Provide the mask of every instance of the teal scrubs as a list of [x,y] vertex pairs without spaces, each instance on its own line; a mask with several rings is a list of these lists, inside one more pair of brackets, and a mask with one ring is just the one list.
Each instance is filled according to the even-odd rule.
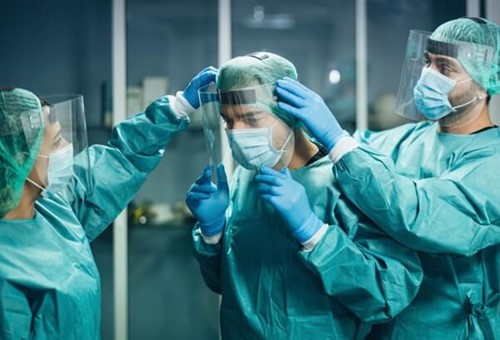
[[[151,104],[144,113],[140,113],[116,126],[107,146],[97,145],[90,147],[90,177],[93,182],[93,190],[89,190],[87,178],[76,178],[71,201],[55,196],[39,199],[35,204],[35,217],[28,220],[0,220],[0,340],[34,339],[39,340],[100,339],[100,283],[99,274],[89,245],[115,218],[124,209],[150,173],[159,163],[165,147],[175,133],[186,128],[189,121],[187,117],[181,119],[172,114],[168,97],[163,97]],[[74,161],[78,168],[78,155]]]
[[343,156],[333,169],[340,190],[361,210],[398,242],[418,251],[424,272],[422,285],[414,301],[392,321],[375,327],[371,337],[385,339],[500,339],[500,128],[493,128],[470,135],[438,133],[436,123],[423,122],[416,124],[409,124],[385,132],[375,133],[368,131],[355,135],[362,146]]
[[219,244],[208,244],[203,241],[199,227],[195,226],[193,233],[195,252],[205,281],[209,288],[222,296],[220,311],[221,334],[223,339],[360,339],[364,337],[373,322],[383,322],[391,319],[408,305],[417,292],[422,276],[422,272],[416,253],[397,243],[376,227],[351,204],[342,198],[340,193],[333,183],[332,163],[327,156],[311,164],[291,172],[294,179],[305,187],[312,209],[319,218],[329,225],[323,239],[310,251],[306,251],[293,237],[274,209],[259,199],[256,189],[255,173],[238,166],[231,184],[231,202],[228,212],[223,236]]

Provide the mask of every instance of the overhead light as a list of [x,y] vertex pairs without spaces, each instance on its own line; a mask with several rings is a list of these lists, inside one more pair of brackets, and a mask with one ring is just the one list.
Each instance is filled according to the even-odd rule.
[[332,70],[331,70],[329,74],[329,82],[332,84],[337,84],[340,82],[341,78],[341,76],[340,71],[339,71],[336,69]]
[[253,13],[246,18],[242,22],[244,27],[254,29],[290,29],[295,27],[295,19],[292,15],[283,13],[279,14],[266,14],[263,6],[258,5],[253,8]]

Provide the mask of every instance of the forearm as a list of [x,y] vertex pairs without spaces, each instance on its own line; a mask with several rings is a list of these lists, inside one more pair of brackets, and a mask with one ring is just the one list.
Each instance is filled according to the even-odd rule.
[[[73,203],[73,208],[84,228],[88,236],[92,240],[100,234],[116,217],[127,205],[145,181],[150,173],[157,167],[163,155],[166,146],[176,133],[185,129],[190,121],[186,115],[180,115],[172,110],[171,100],[175,101],[174,97],[166,96],[155,101],[143,112],[117,125],[114,129],[108,146],[96,145],[89,148],[90,168],[88,176],[78,178],[75,193],[76,199]],[[79,166],[86,167],[85,163]]]
[[[339,226],[330,226],[321,240],[311,251],[302,251],[301,256],[308,267],[320,278],[327,293],[339,301],[365,322],[381,322],[391,319],[407,306],[416,294],[422,278],[422,271],[416,253],[405,248],[381,234],[366,232],[373,237],[369,240],[365,239],[356,243],[351,240]],[[365,234],[364,230],[359,233]]]
[[[499,208],[486,200],[481,202],[470,188],[477,185],[468,178],[434,178],[415,180],[397,174],[391,160],[365,148],[358,148],[344,155],[336,164],[333,169],[340,190],[360,209],[396,240],[411,248],[421,251],[437,253],[444,252],[469,256],[484,248],[500,242]],[[500,195],[494,189],[497,183],[491,183],[489,196]]]

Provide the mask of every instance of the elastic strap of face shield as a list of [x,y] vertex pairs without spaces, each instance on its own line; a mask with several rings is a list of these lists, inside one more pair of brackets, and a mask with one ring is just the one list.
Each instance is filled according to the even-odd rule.
[[255,58],[262,61],[268,58],[269,58],[269,54],[262,52],[255,52],[247,55],[247,56]]
[[484,19],[477,17],[461,17],[464,19],[468,19],[474,21],[475,23],[482,24],[486,24],[486,21]]

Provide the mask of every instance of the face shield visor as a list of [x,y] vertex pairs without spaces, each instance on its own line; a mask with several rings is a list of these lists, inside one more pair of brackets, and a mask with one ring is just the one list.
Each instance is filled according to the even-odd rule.
[[262,166],[272,167],[279,169],[288,165],[293,155],[295,140],[293,130],[289,125],[272,112],[272,108],[277,106],[273,93],[274,87],[267,85],[237,89],[228,91],[215,90],[209,86],[200,90],[200,99],[205,135],[212,164],[220,163],[225,156],[221,153],[220,143],[216,139],[220,134],[221,128],[225,130],[228,142],[233,158],[246,169],[255,170]]
[[488,69],[491,64],[493,55],[491,47],[458,41],[448,42],[442,42],[431,39],[429,32],[411,30],[409,37],[396,100],[396,113],[404,117],[415,121],[426,120],[439,121],[442,126],[452,126],[473,118],[470,114],[472,108],[480,101],[486,99],[486,91],[479,86],[483,81],[482,77],[488,77],[481,70]]
[[45,128],[45,132],[35,164],[31,173],[27,180],[42,190],[42,195],[60,195],[70,201],[74,198],[72,194],[78,182],[82,182],[88,192],[92,191],[93,185],[89,171],[90,167],[88,144],[83,97],[79,95],[62,95],[58,96],[43,97],[49,105],[44,105],[42,109]]

